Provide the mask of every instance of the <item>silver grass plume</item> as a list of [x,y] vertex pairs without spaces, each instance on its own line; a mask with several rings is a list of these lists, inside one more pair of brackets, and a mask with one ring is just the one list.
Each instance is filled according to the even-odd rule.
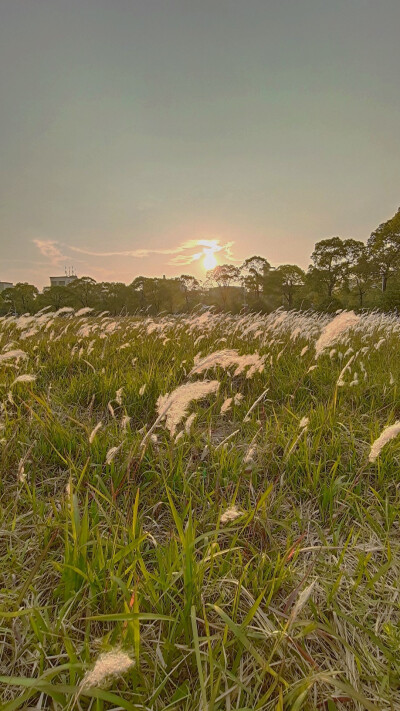
[[170,393],[159,396],[157,403],[157,407],[159,418],[166,420],[166,427],[169,429],[171,436],[174,436],[177,426],[185,417],[191,402],[203,399],[209,395],[217,392],[220,384],[218,380],[210,381],[209,380],[183,384]]
[[100,687],[104,685],[114,677],[124,675],[134,664],[133,659],[125,652],[118,650],[113,650],[108,652],[101,654],[95,663],[94,667],[86,673],[81,683],[80,688],[81,692],[94,687]]
[[375,462],[384,446],[390,441],[396,437],[397,437],[400,432],[400,421],[396,421],[394,424],[389,426],[385,428],[377,439],[372,444],[369,456],[369,460],[371,463]]

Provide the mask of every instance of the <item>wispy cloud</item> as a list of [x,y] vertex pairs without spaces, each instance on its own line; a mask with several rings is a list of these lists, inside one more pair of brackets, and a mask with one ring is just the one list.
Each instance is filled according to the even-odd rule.
[[102,252],[104,251],[95,251],[70,245],[67,248],[74,252],[86,255],[98,257],[126,256],[136,258],[144,258],[149,256],[152,254],[175,254],[180,249],[147,249],[143,248],[134,250],[110,251]]
[[51,240],[46,240],[34,239],[33,242],[39,250],[43,256],[47,258],[50,263],[54,265],[58,265],[67,258],[61,251],[58,246],[58,242]]
[[188,240],[174,247],[168,248],[142,248],[131,250],[98,251],[72,245],[62,244],[53,240],[48,241],[35,239],[33,241],[43,255],[48,258],[52,264],[57,265],[62,261],[68,259],[61,251],[58,245],[64,250],[84,255],[101,258],[118,257],[129,257],[138,259],[142,259],[154,255],[165,255],[171,257],[167,264],[178,266],[188,265],[198,260],[204,256],[205,252],[220,253],[221,257],[228,261],[236,261],[233,256],[232,249],[234,242],[227,242],[221,244],[219,239],[214,239]]

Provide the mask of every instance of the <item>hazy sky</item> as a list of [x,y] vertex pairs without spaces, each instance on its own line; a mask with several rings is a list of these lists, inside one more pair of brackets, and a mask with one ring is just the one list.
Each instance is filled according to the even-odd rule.
[[219,262],[261,254],[274,264],[297,262],[306,268],[315,241],[334,235],[364,239],[400,206],[400,0],[0,0],[0,280],[29,281],[42,286],[51,274],[63,273],[64,265],[73,265],[79,275],[90,275],[99,280],[131,281],[136,275],[202,274],[202,262],[191,260],[197,240],[220,240]]

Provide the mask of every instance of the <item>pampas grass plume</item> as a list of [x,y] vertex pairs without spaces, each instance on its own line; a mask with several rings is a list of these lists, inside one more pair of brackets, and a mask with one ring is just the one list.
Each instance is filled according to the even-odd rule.
[[400,432],[400,421],[396,421],[394,424],[385,428],[377,439],[372,444],[369,456],[369,461],[374,464],[384,446],[390,441],[396,437],[397,437]]
[[125,652],[118,650],[112,650],[99,656],[93,668],[86,673],[81,683],[80,689],[83,691],[90,688],[102,686],[112,678],[124,674],[133,666],[134,662],[132,658]]

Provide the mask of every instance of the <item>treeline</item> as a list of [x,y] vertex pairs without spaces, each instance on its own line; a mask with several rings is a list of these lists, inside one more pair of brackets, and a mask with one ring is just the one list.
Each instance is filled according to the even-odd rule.
[[209,272],[205,281],[201,283],[190,274],[174,278],[153,278],[138,276],[128,285],[116,282],[97,282],[89,277],[77,278],[67,286],[51,286],[40,293],[36,287],[27,283],[20,283],[0,293],[0,313],[34,313],[48,306],[55,310],[67,306],[76,308],[91,307],[99,311],[107,311],[114,315],[121,314],[147,313],[152,315],[164,312],[173,313],[191,310],[198,305],[213,306],[219,309],[237,312],[245,308],[249,310],[270,311],[280,306],[290,309],[312,309],[332,312],[340,308],[378,308],[384,310],[400,309],[400,208],[393,217],[379,226],[365,242],[335,237],[317,242],[307,272],[296,265],[288,264],[274,268],[264,257],[254,256],[246,259],[241,266],[219,265]]

